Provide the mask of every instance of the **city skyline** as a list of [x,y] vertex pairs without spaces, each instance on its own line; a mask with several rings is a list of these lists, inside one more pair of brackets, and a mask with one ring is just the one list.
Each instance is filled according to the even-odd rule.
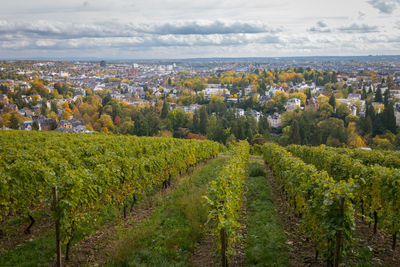
[[191,3],[176,0],[136,2],[123,0],[113,1],[104,0],[98,1],[32,1],[17,0],[12,2],[2,1],[2,8],[0,12],[0,59],[29,58],[76,58],[141,59],[236,57],[281,57],[304,56],[344,56],[375,55],[398,55],[400,46],[400,20],[396,18],[400,12],[400,0],[318,1],[313,0],[295,1],[206,1]]

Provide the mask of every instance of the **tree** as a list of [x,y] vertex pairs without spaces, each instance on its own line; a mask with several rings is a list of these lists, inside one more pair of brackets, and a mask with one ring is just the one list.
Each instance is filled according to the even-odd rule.
[[181,127],[184,127],[185,123],[185,114],[183,110],[179,109],[175,109],[170,112],[169,112],[167,117],[170,125],[173,130],[176,130]]
[[192,121],[192,131],[196,133],[200,132],[199,131],[200,123],[198,110],[195,110]]
[[379,86],[378,89],[376,91],[374,101],[377,102],[382,103],[382,101],[383,103],[382,92]]
[[269,135],[269,125],[268,121],[267,116],[263,115],[259,118],[258,125],[258,129],[259,133],[265,137],[268,135]]
[[384,126],[384,128],[390,131],[395,134],[396,132],[396,118],[394,112],[394,108],[392,104],[387,104],[389,105],[386,105],[382,114],[382,119]]
[[389,106],[390,95],[390,91],[388,88],[386,91],[385,89],[384,95],[384,99],[383,103],[384,101],[385,109],[388,104]]
[[307,99],[311,99],[312,97],[311,89],[309,88],[308,87],[305,91],[306,93]]
[[364,84],[361,95],[361,99],[364,100],[367,98],[367,93],[365,87],[365,86]]
[[58,114],[58,107],[56,102],[54,101],[52,101],[51,104],[51,111],[57,114]]
[[336,99],[334,94],[332,94],[329,99],[329,102],[328,102],[332,107],[334,111],[336,107]]
[[211,140],[217,141],[222,143],[226,143],[226,141],[230,134],[230,130],[228,129],[224,130],[222,123],[222,121],[217,119],[215,116],[212,116],[208,122],[206,130],[207,134],[207,138]]
[[110,94],[109,92],[103,99],[102,102],[102,106],[106,106],[112,99],[111,95]]
[[301,139],[299,127],[299,124],[296,118],[292,122],[290,129],[290,131],[289,142],[295,144],[301,144]]
[[199,128],[199,132],[203,134],[206,134],[206,129],[208,121],[208,115],[205,107],[203,105],[200,109],[200,119]]
[[340,119],[331,117],[318,123],[318,126],[319,134],[321,137],[321,142],[325,144],[327,144],[328,138],[330,137],[331,144],[335,143],[337,139],[338,140],[343,143],[346,142],[347,136],[346,129],[344,126],[344,121]]
[[43,102],[41,106],[41,112],[40,110],[41,114],[42,115],[46,116],[47,114],[47,106],[45,102]]
[[39,125],[37,121],[34,121],[32,125],[32,130],[39,130]]
[[149,135],[149,128],[148,123],[144,115],[140,112],[138,112],[136,118],[134,122],[134,134],[138,136],[145,136]]
[[164,101],[162,108],[161,114],[161,118],[164,119],[167,117],[169,110],[169,106],[167,102],[168,101]]
[[120,116],[117,115],[114,120],[116,126],[119,127],[120,127],[121,121]]
[[344,120],[347,116],[351,114],[351,110],[350,109],[347,105],[348,104],[342,103],[340,103],[337,108],[336,111],[337,117],[342,119]]
[[11,129],[15,129],[15,130],[19,129],[19,123],[18,119],[15,114],[16,113],[12,113],[11,115],[10,122],[10,127]]

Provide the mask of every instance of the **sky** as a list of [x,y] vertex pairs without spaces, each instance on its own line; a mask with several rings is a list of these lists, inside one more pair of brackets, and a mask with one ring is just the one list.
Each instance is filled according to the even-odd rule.
[[37,58],[159,59],[174,58],[236,57],[332,56],[381,55],[400,55],[400,0],[232,0],[56,0],[0,0],[0,59]]

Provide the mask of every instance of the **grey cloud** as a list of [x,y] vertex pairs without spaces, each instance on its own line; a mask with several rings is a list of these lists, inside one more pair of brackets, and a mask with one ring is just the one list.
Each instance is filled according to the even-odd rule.
[[332,31],[329,29],[327,24],[323,21],[318,21],[315,26],[312,27],[307,30],[308,32],[317,33],[328,33]]
[[320,33],[330,33],[331,31],[331,30],[327,28],[323,29],[325,28],[312,27],[308,29],[309,32]]
[[339,31],[345,33],[367,33],[378,32],[378,27],[376,26],[369,26],[365,24],[360,25],[355,23],[352,24],[348,26],[339,27],[338,30]]
[[322,28],[328,27],[327,26],[327,24],[326,23],[322,21],[318,21],[317,23],[317,27],[318,26]]
[[116,22],[106,22],[89,24],[59,23],[44,21],[38,21],[29,23],[23,22],[8,23],[7,21],[0,21],[0,34],[19,34],[36,38],[42,37],[49,38],[69,39],[78,38],[94,38],[117,37],[132,37],[141,36],[145,34],[162,35],[195,35],[230,34],[237,34],[244,33],[248,34],[267,33],[274,33],[282,31],[278,29],[270,29],[264,24],[253,22],[234,22],[230,23],[221,21],[205,22],[204,23],[191,21],[187,22],[180,22],[176,24],[169,23],[157,24],[138,24],[130,23],[124,24]]
[[388,14],[392,14],[395,9],[397,8],[400,3],[400,0],[368,0],[367,2],[382,13]]
[[187,22],[175,24],[170,23],[166,23],[166,24],[147,27],[137,30],[147,33],[151,33],[163,35],[170,34],[185,34],[183,35],[192,34],[220,34],[243,33],[261,33],[274,31],[267,28],[264,24],[248,23],[239,22],[229,23],[224,22],[220,21],[215,21],[211,23],[202,24],[198,22]]
[[27,49],[52,49],[56,50],[69,49],[110,48],[122,48],[165,47],[194,47],[217,46],[233,46],[253,44],[277,44],[281,42],[281,39],[277,36],[268,34],[268,35],[263,34],[255,36],[250,34],[233,34],[227,35],[217,34],[213,35],[150,35],[142,37],[122,38],[103,38],[100,40],[96,38],[87,38],[63,40],[51,39],[29,40],[20,41],[16,40],[4,41],[0,42],[0,47],[17,50],[22,48]]

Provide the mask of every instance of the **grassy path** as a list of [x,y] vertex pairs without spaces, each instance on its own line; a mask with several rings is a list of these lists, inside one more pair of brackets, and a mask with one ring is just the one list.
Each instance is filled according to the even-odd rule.
[[124,235],[117,246],[113,260],[108,263],[107,266],[190,266],[189,259],[193,251],[195,245],[200,239],[203,234],[203,226],[207,219],[208,211],[202,198],[207,183],[216,177],[223,164],[226,159],[222,158],[218,158],[208,162],[205,166],[200,167],[191,174],[181,178],[178,182],[174,190],[169,195],[162,197],[158,197],[155,201],[154,210],[149,218],[125,231]]
[[253,161],[249,163],[249,173],[247,195],[247,228],[246,253],[246,266],[290,266],[289,261],[286,253],[288,248],[286,242],[286,237],[271,197],[271,188],[265,176],[263,163]]

